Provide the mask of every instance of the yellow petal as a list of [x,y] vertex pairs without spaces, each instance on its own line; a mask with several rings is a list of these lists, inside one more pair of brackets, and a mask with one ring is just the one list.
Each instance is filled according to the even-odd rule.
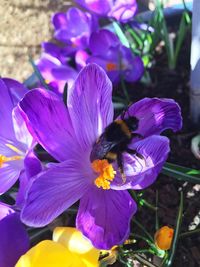
[[75,254],[80,257],[84,264],[83,266],[91,267],[94,266],[98,266],[98,260],[100,251],[93,247],[91,243],[87,238],[82,235],[82,233],[75,228],[67,227],[56,227],[53,233],[53,240],[60,243],[61,244],[68,248],[68,249],[71,253]]
[[48,240],[46,240],[39,243],[28,251],[27,253],[20,258],[15,267],[70,267],[74,266],[81,267],[81,260],[76,257],[72,257],[68,250],[62,245],[58,243]]
[[155,234],[154,238],[156,246],[160,249],[163,250],[167,250],[171,248],[171,244],[173,239],[174,230],[171,228],[167,226],[164,226],[158,230]]

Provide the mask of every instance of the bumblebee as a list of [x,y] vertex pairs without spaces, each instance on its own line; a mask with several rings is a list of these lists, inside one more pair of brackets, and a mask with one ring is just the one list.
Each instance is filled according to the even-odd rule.
[[139,157],[143,159],[142,155],[141,155],[135,150],[128,148],[128,146],[131,142],[133,138],[137,137],[142,138],[141,134],[136,133],[132,133],[138,129],[139,121],[136,117],[132,116],[128,116],[128,117],[124,119],[125,111],[121,118],[114,121],[106,127],[104,131],[93,146],[93,148],[91,152],[90,157],[91,162],[98,159],[107,159],[109,163],[116,161],[118,165],[120,173],[121,173],[123,182],[125,182],[126,178],[124,173],[122,153],[126,152],[130,154],[135,154]]

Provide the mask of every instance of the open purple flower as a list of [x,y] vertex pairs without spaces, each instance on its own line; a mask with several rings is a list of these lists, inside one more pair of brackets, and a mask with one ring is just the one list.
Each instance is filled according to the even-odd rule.
[[91,49],[92,56],[87,59],[87,63],[96,63],[102,67],[107,73],[112,82],[118,83],[121,75],[127,82],[132,82],[136,81],[142,77],[144,70],[144,66],[142,61],[139,56],[134,56],[129,48],[126,47],[121,44],[117,36],[109,30],[104,29],[99,31],[92,34],[90,38],[89,48]]
[[25,253],[26,253],[29,248],[29,238],[24,226],[23,225],[20,220],[20,218],[19,214],[15,212],[12,208],[5,204],[1,202],[0,203],[0,231],[1,235],[0,242],[0,266],[3,267],[14,267],[20,257]]
[[106,17],[113,18],[119,21],[124,23],[130,20],[136,14],[137,10],[137,4],[136,0],[76,0],[76,4],[77,3],[86,9],[95,13],[101,16]]
[[65,43],[75,51],[78,49],[82,49],[87,48],[90,35],[90,34],[98,28],[97,18],[95,16],[88,13],[84,12],[79,9],[75,7],[74,7],[67,9],[69,10],[65,13],[57,13],[53,15],[52,21],[55,28],[55,35],[54,35],[56,39]]
[[6,78],[4,79],[0,79],[0,119],[2,127],[0,129],[0,194],[5,193],[16,181],[22,174],[24,171],[29,177],[29,174],[34,175],[38,172],[34,172],[40,165],[39,161],[33,153],[33,149],[35,142],[32,137],[28,131],[17,105],[24,95],[28,91],[23,85],[16,81],[11,79]]
[[129,236],[129,226],[132,215],[136,212],[136,204],[126,189],[142,189],[154,182],[166,159],[169,151],[169,142],[168,138],[158,135],[164,130],[169,128],[175,131],[181,128],[182,123],[179,106],[172,100],[168,99],[146,98],[132,105],[128,110],[129,116],[136,116],[139,121],[138,133],[142,135],[142,139],[133,139],[130,148],[135,150],[144,158],[126,153],[123,154],[126,181],[123,185],[121,175],[118,170],[117,164],[108,164],[107,160],[90,161],[90,155],[95,143],[104,130],[113,120],[112,85],[103,69],[95,64],[88,64],[80,73],[73,86],[68,92],[67,107],[57,95],[51,92],[40,89],[31,90],[19,104],[24,118],[28,126],[36,139],[59,163],[51,165],[48,169],[40,173],[36,178],[30,182],[21,216],[22,221],[28,225],[40,227],[49,223],[74,203],[80,199],[80,205],[76,221],[76,226],[97,248],[108,249],[114,245],[122,243]]
[[[47,53],[43,53],[41,57],[37,62],[37,66],[45,80],[47,84],[49,84],[53,91],[61,95],[67,82],[68,86],[69,88],[73,83],[78,74],[76,70],[68,65],[66,64],[68,63],[62,64],[62,63],[59,59],[59,55],[58,57],[55,57],[57,52],[56,48],[55,50],[55,54],[53,57],[52,55]],[[53,45],[51,48],[51,52],[53,55]]]

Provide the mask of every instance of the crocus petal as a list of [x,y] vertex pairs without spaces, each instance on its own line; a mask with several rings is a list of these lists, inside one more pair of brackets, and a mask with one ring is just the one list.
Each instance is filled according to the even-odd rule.
[[180,108],[178,104],[174,100],[170,99],[147,98],[145,98],[130,106],[126,114],[130,116],[134,116],[138,118],[139,122],[139,127],[136,132],[141,134],[144,137],[151,135],[158,134],[167,129],[172,129],[174,132],[180,130],[182,126],[182,120]]
[[14,131],[12,123],[12,115],[13,103],[10,94],[9,89],[6,85],[2,79],[0,79],[0,105],[1,109],[0,116],[0,120],[3,127],[0,127],[0,135],[6,138],[11,139],[15,139]]
[[21,255],[25,253],[28,250],[29,246],[29,240],[28,236],[24,227],[20,221],[19,215],[15,213],[14,212],[11,208],[7,206],[2,203],[0,203],[0,211],[4,210],[4,216],[2,216],[2,211],[0,214],[0,230],[1,234],[0,243],[0,266],[3,267],[13,267]]
[[124,23],[131,19],[136,13],[137,11],[137,4],[136,0],[127,0],[121,1],[123,0],[116,0],[118,1],[114,1],[114,5],[110,12],[108,14],[109,17],[113,17],[117,20]]
[[101,249],[109,249],[113,246],[117,244],[122,244],[129,235],[129,228],[130,220],[132,216],[136,211],[136,204],[130,196],[128,192],[124,191],[104,190],[99,189],[93,186],[81,199],[78,213],[76,223],[77,227],[85,236],[89,238],[95,247]]
[[45,171],[36,176],[30,185],[27,194],[24,206],[21,213],[21,218],[23,222],[31,226],[39,227],[46,225],[59,215],[65,210],[77,201],[84,193],[86,189],[89,182],[87,178],[88,174],[86,170],[84,170],[85,166],[81,167],[78,161],[65,161],[59,164],[55,164]]
[[111,6],[110,2],[112,1],[106,1],[108,0],[104,1],[94,0],[87,1],[89,0],[76,0],[75,2],[79,4],[81,6],[91,11],[101,15],[104,15],[108,13],[110,9],[110,4]]
[[52,22],[56,30],[57,29],[58,29],[62,27],[66,26],[66,14],[65,14],[61,12],[59,13],[55,13],[53,17],[52,18]]
[[70,115],[77,139],[81,147],[85,150],[91,149],[92,144],[96,141],[97,137],[101,134],[104,128],[112,121],[113,117],[112,94],[112,85],[106,74],[102,68],[95,64],[88,64],[80,73],[77,78],[73,87],[69,91],[67,103]]
[[75,59],[76,65],[79,71],[84,67],[86,66],[87,59],[89,58],[89,54],[84,50],[78,50],[75,55]]
[[29,130],[38,142],[54,157],[59,161],[62,161],[68,158],[68,156],[74,148],[74,142],[72,142],[73,134],[73,130],[69,116],[68,112],[61,98],[52,92],[40,89],[35,89],[26,94],[24,98],[20,103],[20,107],[24,113],[25,119]]
[[143,158],[143,159],[136,155],[132,155],[125,153],[123,158],[124,164],[124,169],[126,176],[126,181],[123,185],[122,179],[120,173],[117,174],[110,188],[117,190],[134,189],[143,189],[147,187],[153,183],[157,177],[162,168],[162,167],[166,160],[169,152],[169,142],[168,138],[161,136],[151,136],[135,143],[133,142],[130,146],[130,148],[137,151]]
[[140,79],[144,72],[144,65],[142,59],[138,56],[132,59],[130,63],[131,63],[131,69],[128,68],[128,69],[124,71],[124,79],[129,82],[133,82],[138,80],[139,79]]
[[2,79],[6,85],[9,89],[10,94],[13,104],[13,106],[16,106],[18,103],[28,91],[28,90],[23,84],[18,82],[18,81],[8,78],[4,78]]
[[93,55],[104,55],[107,50],[111,47],[117,47],[120,43],[118,37],[112,32],[108,30],[104,29],[100,30],[100,31],[92,33],[89,42],[89,47]]
[[25,150],[29,148],[35,144],[35,143],[32,136],[29,132],[26,125],[24,118],[23,118],[20,110],[18,106],[16,106],[13,110],[12,114],[13,120],[13,124],[15,132],[16,139],[23,144],[24,144],[24,148]]
[[14,161],[10,161],[5,163],[4,162],[2,167],[0,167],[0,194],[2,194],[6,192],[17,180],[23,167],[23,160],[12,160]]
[[24,171],[22,172],[21,173],[19,178],[20,184],[16,199],[16,204],[19,208],[20,207],[24,204],[24,201],[28,185],[29,182],[31,177],[35,176],[41,172],[42,170],[42,166],[40,161],[36,156],[33,150],[30,150],[27,154],[24,160]]

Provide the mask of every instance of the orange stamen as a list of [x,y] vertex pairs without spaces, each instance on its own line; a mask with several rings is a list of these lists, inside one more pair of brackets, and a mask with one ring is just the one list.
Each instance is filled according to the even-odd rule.
[[116,171],[114,171],[113,167],[110,163],[109,165],[108,161],[105,159],[101,160],[94,160],[92,163],[92,167],[95,172],[99,174],[99,175],[95,180],[94,182],[97,187],[99,188],[103,187],[101,188],[106,189],[104,190],[110,189],[110,182],[113,181],[114,177],[115,177]]
[[106,64],[106,70],[108,71],[112,71],[117,70],[117,65],[115,63],[109,62]]
[[0,155],[0,156],[0,169],[2,167],[5,162],[7,162],[17,160],[19,160],[23,157],[21,156],[16,155],[18,156],[7,157],[2,155]]

